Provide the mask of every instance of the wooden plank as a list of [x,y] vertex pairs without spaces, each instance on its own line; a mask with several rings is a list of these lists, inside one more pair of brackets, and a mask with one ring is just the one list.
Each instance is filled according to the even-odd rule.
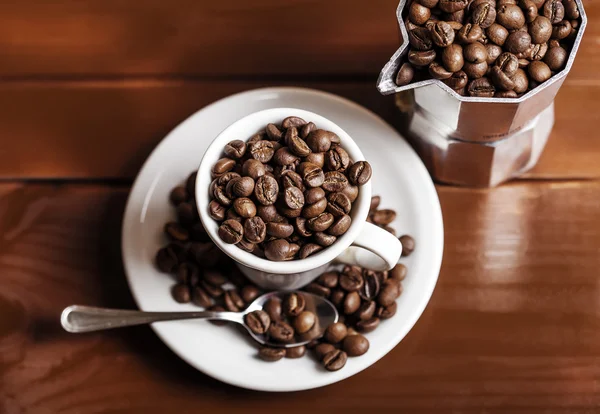
[[[269,81],[259,82],[237,81],[233,82],[121,81],[90,81],[86,82],[31,82],[0,84],[0,135],[3,139],[0,148],[0,177],[39,178],[133,178],[144,160],[160,140],[177,124],[198,109],[220,98],[236,92],[269,85]],[[597,127],[600,117],[597,111],[590,111],[600,99],[600,86],[589,86],[567,81],[556,100],[557,116],[555,129],[538,167],[527,175],[531,178],[587,178],[600,177],[600,142],[597,138]],[[393,97],[379,95],[371,82],[349,83],[305,82],[301,85],[330,91],[352,99],[382,115],[388,121],[399,127],[401,120],[393,106]]]
[[600,313],[598,269],[600,265],[600,182],[580,183],[515,183],[492,191],[442,187],[438,188],[445,218],[446,246],[440,279],[428,308],[413,330],[392,352],[367,370],[343,382],[325,388],[294,394],[255,393],[224,385],[197,372],[171,353],[146,326],[79,336],[63,333],[57,323],[61,309],[72,302],[117,307],[134,307],[122,273],[119,246],[120,221],[128,189],[97,186],[0,184],[0,274],[0,413],[87,412],[131,413],[196,412],[199,406],[205,412],[304,412],[319,407],[335,412],[369,410],[374,412],[445,413],[593,413],[600,405],[597,383],[600,375]]

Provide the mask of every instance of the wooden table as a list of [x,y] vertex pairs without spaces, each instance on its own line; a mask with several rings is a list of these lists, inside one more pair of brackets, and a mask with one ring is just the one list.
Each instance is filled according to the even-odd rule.
[[437,186],[445,221],[445,252],[440,278],[430,304],[416,326],[396,348],[369,369],[341,383],[321,389],[289,394],[257,393],[224,385],[194,370],[178,358],[146,327],[79,336],[63,333],[58,324],[60,309],[72,303],[134,308],[121,265],[119,238],[121,217],[132,179],[151,150],[172,127],[198,108],[232,93],[266,85],[301,85],[335,92],[367,106],[393,122],[397,119],[391,97],[380,97],[373,86],[378,72],[398,45],[395,0],[357,1],[340,0],[170,1],[87,0],[50,2],[22,1],[0,3],[0,235],[0,413],[262,412],[315,410],[426,413],[600,413],[600,71],[600,3],[586,0],[589,23],[576,63],[556,100],[557,119],[550,142],[538,166],[522,178],[492,190]]

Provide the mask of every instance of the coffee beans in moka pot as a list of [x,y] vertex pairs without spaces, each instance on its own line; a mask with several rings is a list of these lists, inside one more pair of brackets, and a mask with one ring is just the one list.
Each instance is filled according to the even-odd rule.
[[[247,131],[251,136],[247,141],[237,140],[228,143],[223,150],[223,157],[212,166],[212,180],[209,190],[210,195],[209,216],[219,223],[218,234],[222,241],[271,261],[286,261],[306,258],[330,246],[350,228],[352,208],[361,187],[370,180],[372,173],[371,165],[366,161],[353,161],[342,145],[339,136],[299,117],[290,116],[278,124],[269,124],[260,132]],[[173,198],[182,198],[181,194],[174,192]]]

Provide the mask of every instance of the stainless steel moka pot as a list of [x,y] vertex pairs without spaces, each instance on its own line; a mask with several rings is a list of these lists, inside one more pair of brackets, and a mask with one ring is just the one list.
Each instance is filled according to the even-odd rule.
[[581,0],[575,0],[580,10],[581,23],[564,69],[520,98],[481,98],[461,96],[438,79],[430,79],[416,82],[400,87],[395,84],[395,76],[409,52],[409,39],[403,16],[404,7],[410,5],[410,0],[401,0],[397,9],[397,16],[402,40],[402,44],[382,70],[377,83],[378,90],[384,95],[398,93],[397,102],[405,108],[409,103],[412,114],[406,128],[407,134],[432,175],[438,182],[469,186],[492,187],[524,173],[535,165],[544,148],[554,122],[554,99],[572,66],[587,23],[587,18]]

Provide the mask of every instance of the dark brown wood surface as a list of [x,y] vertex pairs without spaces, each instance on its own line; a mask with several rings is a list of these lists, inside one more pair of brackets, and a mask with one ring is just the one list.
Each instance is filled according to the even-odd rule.
[[306,86],[340,94],[370,108],[397,127],[400,122],[391,97],[380,97],[374,86],[379,69],[399,45],[394,0],[354,1],[328,0],[135,1],[119,0],[41,1],[25,0],[0,3],[0,414],[96,413],[299,412],[339,412],[588,414],[600,412],[600,84],[600,2],[585,0],[589,23],[577,60],[556,100],[556,126],[539,164],[522,178],[492,190],[437,186],[445,221],[445,253],[438,285],[424,314],[404,340],[383,359],[356,376],[322,389],[286,394],[258,393],[225,385],[200,373],[176,357],[147,327],[77,336],[64,333],[57,322],[61,310],[71,303],[135,308],[124,278],[120,254],[120,224],[130,184],[146,156],[177,123],[201,107],[231,93],[264,86]]

